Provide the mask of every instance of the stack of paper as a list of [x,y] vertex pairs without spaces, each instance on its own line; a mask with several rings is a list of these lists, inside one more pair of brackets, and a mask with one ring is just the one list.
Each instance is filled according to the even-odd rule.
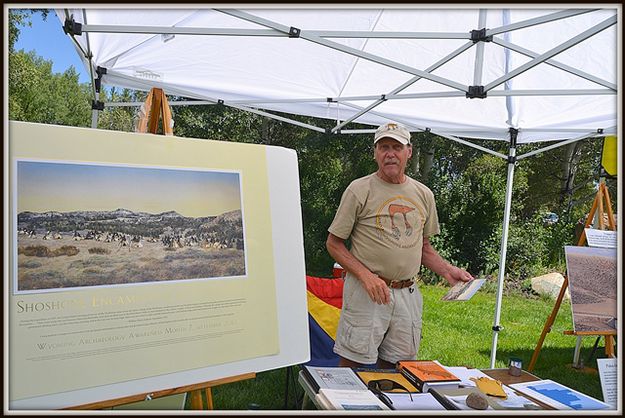
[[388,393],[387,391],[386,395],[390,400],[392,409],[397,410],[445,410],[446,408],[439,402],[436,399],[431,393],[416,393],[412,394],[404,393]]

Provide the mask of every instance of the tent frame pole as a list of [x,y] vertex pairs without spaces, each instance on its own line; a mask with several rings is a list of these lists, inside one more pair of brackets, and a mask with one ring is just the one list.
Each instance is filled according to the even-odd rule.
[[486,36],[490,36],[525,28],[536,25],[550,22],[594,11],[598,9],[574,9],[572,10],[566,10],[554,13],[544,16],[510,24],[495,28],[489,29],[486,32]]
[[510,128],[510,141],[508,157],[508,164],[504,215],[500,251],[500,260],[499,265],[497,294],[494,320],[492,328],[493,331],[490,364],[490,369],[495,367],[498,334],[503,328],[500,324],[501,305],[503,293],[507,248],[511,203],[514,175],[514,171],[516,163],[516,146],[518,130],[514,128]]
[[[194,27],[151,26],[133,25],[99,25],[95,24],[89,25],[84,24],[81,28],[81,32],[102,33],[116,33],[182,35],[237,36],[276,37],[288,37],[288,34],[275,29],[242,29],[220,28]],[[439,32],[375,31],[321,30],[308,30],[309,34],[323,38],[366,39],[470,39],[470,34],[461,32]]]

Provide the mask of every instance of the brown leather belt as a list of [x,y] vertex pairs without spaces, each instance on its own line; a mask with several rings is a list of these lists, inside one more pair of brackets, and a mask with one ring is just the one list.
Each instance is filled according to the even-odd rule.
[[381,276],[377,275],[387,284],[388,287],[396,289],[400,289],[408,287],[413,285],[414,283],[414,278],[403,280],[390,280]]

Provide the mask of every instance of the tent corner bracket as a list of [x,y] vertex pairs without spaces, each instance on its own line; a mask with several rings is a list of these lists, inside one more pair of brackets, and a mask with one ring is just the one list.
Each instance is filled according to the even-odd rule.
[[486,36],[487,31],[485,27],[481,29],[475,30],[471,30],[470,34],[471,34],[470,40],[474,43],[481,42],[490,42],[494,39],[492,35]]
[[487,97],[487,92],[485,91],[485,87],[481,85],[479,86],[475,85],[477,86],[468,86],[468,90],[466,93],[466,98],[472,99],[474,98],[478,98],[483,99]]
[[101,91],[102,75],[107,74],[107,70],[105,67],[97,66],[96,70],[97,78],[93,81],[95,81],[95,88],[97,93],[100,93]]
[[91,106],[92,110],[96,110],[103,111],[104,109],[104,102],[97,100],[92,100],[92,104]]
[[74,21],[73,15],[72,15],[64,21],[63,29],[65,33],[73,36],[76,35],[82,35],[82,24]]

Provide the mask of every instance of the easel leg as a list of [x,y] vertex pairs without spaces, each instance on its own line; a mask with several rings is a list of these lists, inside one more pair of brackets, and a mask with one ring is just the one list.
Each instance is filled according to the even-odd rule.
[[533,371],[535,365],[539,354],[545,339],[546,335],[550,332],[560,307],[565,294],[566,290],[568,286],[568,280],[566,276],[563,282],[557,299],[555,303],[551,313],[546,322],[538,342],[531,359],[528,369],[529,372]]
[[[192,410],[206,410],[204,409],[213,410],[214,406],[213,400],[212,391],[210,387],[209,387],[202,390],[203,389],[194,390],[189,393],[190,399],[190,406]],[[204,403],[203,394],[205,395],[206,399],[206,406]]]
[[576,368],[580,368],[583,366],[580,362],[580,355],[582,342],[582,338],[581,336],[577,336],[577,337],[574,354],[573,363],[573,367]]
[[607,357],[611,358],[615,357],[614,346],[614,336],[610,335],[606,335],[605,338],[605,353]]
[[207,404],[207,409],[209,410],[213,410],[214,408],[213,398],[212,393],[212,389],[209,387],[205,389],[205,392]]
[[203,410],[204,408],[202,396],[202,391],[200,390],[194,390],[189,393],[190,399],[190,406],[192,410]]

